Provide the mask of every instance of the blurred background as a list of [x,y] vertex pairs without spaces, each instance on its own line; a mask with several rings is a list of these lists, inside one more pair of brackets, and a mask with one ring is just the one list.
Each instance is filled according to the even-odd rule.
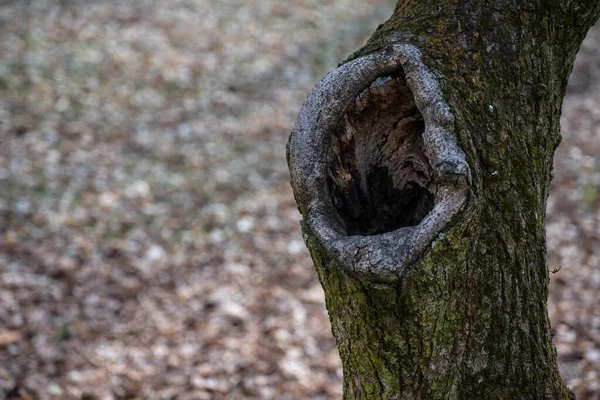
[[[284,146],[304,97],[317,80],[355,49],[391,14],[394,0],[277,1],[133,0],[0,0],[0,398],[13,399],[341,399],[341,368],[326,313],[322,291],[300,234],[299,217],[290,189]],[[554,186],[548,204],[547,232],[550,270],[561,269],[551,276],[550,310],[563,378],[581,399],[600,399],[600,49],[600,26],[591,31],[579,54],[562,112],[563,141],[556,154]]]

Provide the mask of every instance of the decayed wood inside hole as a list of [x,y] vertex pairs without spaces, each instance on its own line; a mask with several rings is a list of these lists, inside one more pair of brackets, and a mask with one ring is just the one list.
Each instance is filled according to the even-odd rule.
[[400,71],[392,76],[381,77],[360,93],[349,107],[337,130],[332,135],[328,158],[328,188],[338,215],[348,235],[372,235],[391,231],[403,227],[417,225],[433,209],[435,189],[432,170],[423,150],[424,121],[422,115],[417,108],[412,94],[403,75]]

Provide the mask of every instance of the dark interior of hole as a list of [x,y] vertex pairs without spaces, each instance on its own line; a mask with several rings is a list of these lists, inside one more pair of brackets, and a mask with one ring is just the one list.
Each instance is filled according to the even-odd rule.
[[391,76],[380,78],[359,94],[348,108],[337,129],[332,136],[328,157],[328,188],[339,218],[346,230],[346,235],[372,235],[391,231],[403,227],[417,225],[433,209],[435,189],[432,170],[424,153],[422,134],[424,130],[423,118],[416,106],[413,95],[407,85],[404,75],[400,72]]

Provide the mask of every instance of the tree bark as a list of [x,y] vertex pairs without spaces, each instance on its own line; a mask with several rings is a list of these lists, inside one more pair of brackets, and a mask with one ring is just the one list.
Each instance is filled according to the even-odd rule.
[[343,365],[345,399],[568,399],[570,393],[560,377],[547,310],[549,274],[547,265],[544,220],[554,152],[560,141],[559,118],[568,77],[581,42],[600,14],[598,0],[522,1],[445,0],[441,2],[400,0],[391,18],[377,29],[367,44],[316,85],[304,104],[288,145],[288,158],[295,197],[301,214],[304,238],[325,291],[327,307]]

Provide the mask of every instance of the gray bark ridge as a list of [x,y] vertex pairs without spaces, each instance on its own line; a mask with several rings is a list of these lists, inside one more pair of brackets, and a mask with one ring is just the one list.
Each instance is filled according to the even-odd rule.
[[[444,99],[436,77],[423,62],[420,51],[414,45],[403,43],[393,43],[380,50],[345,63],[325,76],[312,90],[303,104],[287,146],[287,156],[295,198],[303,217],[305,229],[309,229],[338,266],[350,269],[348,272],[377,283],[390,283],[399,281],[408,266],[415,262],[426,250],[431,248],[437,236],[443,233],[468,200],[471,174],[465,155],[457,143],[454,124],[454,116]],[[425,127],[422,135],[424,150],[433,171],[436,189],[433,208],[417,226],[402,227],[392,231],[369,236],[356,235],[348,236],[337,215],[327,185],[327,159],[332,133],[338,126],[348,106],[356,96],[379,78],[399,70],[403,71],[417,107],[423,117]]]

